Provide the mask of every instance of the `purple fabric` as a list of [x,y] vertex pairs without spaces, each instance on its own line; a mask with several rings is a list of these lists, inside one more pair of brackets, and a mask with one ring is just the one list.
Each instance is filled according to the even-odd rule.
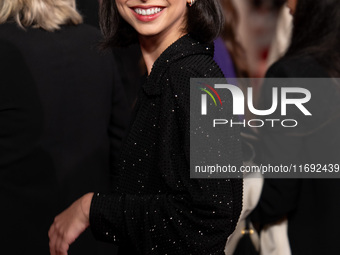
[[236,74],[233,62],[229,53],[225,45],[223,40],[219,36],[214,42],[215,50],[214,55],[214,59],[221,69],[223,73],[226,78],[236,78]]
[[[215,61],[219,66],[223,73],[224,74],[225,78],[237,78],[236,75],[235,68],[230,54],[228,51],[222,38],[218,37],[214,42],[215,51],[214,52],[214,59]],[[244,115],[239,115],[238,118],[242,121],[245,119]]]

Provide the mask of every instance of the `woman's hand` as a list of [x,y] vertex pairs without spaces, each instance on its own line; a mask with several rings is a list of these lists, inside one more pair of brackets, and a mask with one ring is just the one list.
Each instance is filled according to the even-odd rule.
[[50,228],[48,233],[50,241],[49,243],[51,255],[67,255],[69,247],[89,225],[89,214],[91,202],[94,193],[88,193],[73,203],[71,206],[55,217],[54,221]]

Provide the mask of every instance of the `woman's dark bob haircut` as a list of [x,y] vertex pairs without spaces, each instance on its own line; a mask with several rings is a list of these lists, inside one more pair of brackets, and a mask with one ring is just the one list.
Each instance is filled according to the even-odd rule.
[[[188,6],[186,31],[194,38],[203,43],[212,41],[217,37],[218,37],[222,30],[224,25],[224,18],[222,9],[218,0],[196,0],[194,4],[190,7]],[[102,31],[104,35],[104,47],[127,46],[138,42],[138,35],[134,28],[121,17],[118,11],[115,0],[102,0],[100,11],[100,23]]]

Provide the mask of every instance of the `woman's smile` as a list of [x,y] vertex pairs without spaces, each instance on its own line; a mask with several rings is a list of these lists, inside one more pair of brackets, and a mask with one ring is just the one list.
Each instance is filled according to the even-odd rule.
[[187,0],[116,0],[116,5],[121,16],[138,32],[139,36],[154,36],[167,34],[167,38],[171,37],[170,41],[172,42],[178,39],[185,27],[185,23],[187,11]]
[[131,9],[136,18],[140,21],[144,22],[148,22],[152,21],[156,19],[161,15],[163,10],[165,9],[164,7],[154,6],[133,6],[135,7],[131,7]]

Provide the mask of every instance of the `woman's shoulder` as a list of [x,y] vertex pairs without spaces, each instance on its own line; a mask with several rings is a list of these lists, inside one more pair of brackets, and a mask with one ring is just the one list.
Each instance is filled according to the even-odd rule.
[[213,59],[212,56],[196,54],[197,55],[189,55],[185,57],[179,59],[171,65],[170,65],[166,76],[169,80],[172,88],[175,91],[181,91],[181,93],[189,95],[190,87],[190,78],[223,78],[224,76],[220,68]]
[[218,65],[213,59],[213,57],[209,55],[199,54],[192,54],[194,55],[189,55],[179,59],[175,62],[169,67],[169,71],[171,75],[176,76],[179,74],[184,76],[188,76],[191,78],[219,78],[223,77],[223,73]]
[[155,62],[151,72],[147,79],[147,81],[144,85],[144,90],[149,94],[156,94],[160,92],[160,88],[159,84],[167,83],[168,81],[176,88],[180,89],[188,87],[190,83],[190,78],[224,78],[222,71],[213,59],[214,47],[212,43],[201,43],[193,38],[188,34],[179,39],[167,48]]
[[272,65],[268,70],[266,74],[266,78],[286,78],[290,77],[291,78],[328,78],[329,76],[328,72],[326,71],[324,67],[320,65],[316,59],[312,56],[308,55],[301,56],[296,56],[284,57],[279,60]]

